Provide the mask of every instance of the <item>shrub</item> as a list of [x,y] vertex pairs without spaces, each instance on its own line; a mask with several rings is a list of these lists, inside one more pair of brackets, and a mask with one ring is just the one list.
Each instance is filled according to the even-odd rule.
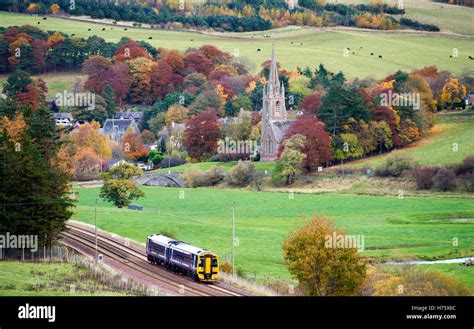
[[202,178],[202,186],[212,186],[217,184],[223,180],[225,175],[223,169],[219,166],[213,166],[209,171],[205,172]]
[[417,162],[411,157],[407,155],[403,154],[394,154],[396,155],[389,156],[386,161],[384,167],[377,168],[374,173],[377,176],[385,177],[389,176],[396,177],[400,177],[408,171],[415,169],[417,166]]
[[240,187],[244,187],[250,184],[255,173],[254,167],[253,163],[249,162],[238,161],[238,162],[230,171],[227,176],[227,181],[229,185]]
[[456,181],[455,183],[456,176],[453,171],[446,168],[440,168],[437,172],[433,179],[433,187],[438,190],[442,191],[446,191],[453,190],[456,186]]
[[177,159],[179,158],[169,157],[165,157],[159,162],[160,168],[168,168],[177,166],[185,164],[186,162],[185,160]]
[[221,271],[225,273],[232,273],[232,265],[230,263],[226,262],[225,262],[219,265],[220,272]]
[[469,156],[464,159],[462,164],[458,165],[455,169],[456,176],[457,175],[459,175],[464,174],[470,172],[474,172],[474,156]]
[[470,192],[474,192],[474,172],[472,172],[462,176],[462,180],[465,186],[466,190]]
[[194,166],[193,166],[188,169],[186,169],[180,177],[181,177],[187,187],[189,187],[194,188],[199,186],[202,179],[202,173],[199,169]]
[[425,166],[426,167],[422,167],[415,170],[413,175],[416,180],[416,184],[418,189],[431,189],[433,186],[433,179],[436,174],[438,170],[438,168],[437,167],[433,167]]

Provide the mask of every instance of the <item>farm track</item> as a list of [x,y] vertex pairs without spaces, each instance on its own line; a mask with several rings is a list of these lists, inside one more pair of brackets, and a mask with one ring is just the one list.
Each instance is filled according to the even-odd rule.
[[[150,264],[147,260],[145,250],[143,247],[130,242],[126,239],[120,238],[113,235],[109,235],[103,232],[97,232],[97,252],[103,255],[104,259],[108,258],[119,262],[130,269],[155,281],[164,288],[174,292],[178,295],[197,296],[243,296],[243,293],[229,287],[225,286],[218,282],[213,284],[204,284],[195,282],[191,278],[178,275],[162,267]],[[62,233],[63,237],[63,243],[72,247],[78,244],[87,247],[90,251],[94,252],[95,248],[95,233],[90,229],[74,224],[69,223],[67,232]]]

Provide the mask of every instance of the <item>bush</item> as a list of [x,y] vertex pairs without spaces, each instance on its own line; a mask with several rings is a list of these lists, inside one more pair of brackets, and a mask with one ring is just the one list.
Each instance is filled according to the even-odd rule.
[[442,191],[446,191],[453,190],[456,186],[456,176],[454,172],[453,171],[446,168],[440,168],[437,172],[433,179],[433,187],[438,190]]
[[431,189],[433,186],[433,179],[436,174],[438,170],[438,168],[437,167],[433,167],[425,166],[426,167],[422,167],[415,170],[413,175],[416,180],[416,184],[418,189]]
[[221,264],[220,263],[219,268],[222,272],[231,274],[233,272],[231,263],[225,262]]
[[403,154],[394,154],[396,155],[389,156],[386,161],[385,165],[376,169],[374,173],[376,176],[387,177],[389,176],[394,177],[399,177],[407,172],[416,168],[418,163],[411,157],[407,155]]
[[217,184],[224,179],[224,174],[223,169],[219,166],[213,166],[209,171],[205,172],[200,171],[197,167],[193,166],[192,167],[184,171],[181,177],[187,187],[191,187],[193,188],[203,186],[212,186]]
[[202,186],[212,186],[217,184],[223,180],[225,175],[223,169],[219,166],[213,166],[209,171],[205,172],[202,178]]
[[202,173],[199,169],[194,166],[193,166],[188,169],[185,170],[180,176],[181,178],[184,182],[187,187],[194,188],[199,186],[202,179]]
[[161,234],[170,238],[177,240],[177,235],[175,231],[170,229],[164,229],[160,231],[160,235]]
[[461,177],[467,191],[472,192],[474,192],[474,172],[472,172],[461,176]]
[[455,169],[456,176],[457,175],[459,175],[471,172],[474,172],[474,156],[469,156],[464,159],[462,164],[458,165]]
[[230,171],[227,176],[227,181],[229,185],[240,187],[244,187],[249,185],[255,173],[254,167],[253,163],[249,162],[238,161],[238,162]]
[[186,162],[187,161],[172,157],[164,157],[160,162],[159,164],[160,168],[168,168],[182,165],[186,163]]

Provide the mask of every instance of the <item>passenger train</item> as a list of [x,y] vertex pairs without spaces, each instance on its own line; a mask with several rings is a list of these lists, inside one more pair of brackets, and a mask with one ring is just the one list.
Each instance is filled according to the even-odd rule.
[[218,264],[218,256],[214,252],[199,248],[188,244],[168,237],[160,234],[155,234],[147,237],[146,249],[148,261],[153,264],[161,264],[177,272],[180,272],[193,277],[195,280],[203,282],[212,282],[217,280],[219,267]]

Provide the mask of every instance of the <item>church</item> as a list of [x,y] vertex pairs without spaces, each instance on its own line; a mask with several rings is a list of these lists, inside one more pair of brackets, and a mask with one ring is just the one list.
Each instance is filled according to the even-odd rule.
[[263,90],[263,106],[261,110],[262,118],[262,125],[260,147],[260,161],[273,161],[277,160],[279,146],[287,130],[294,120],[289,120],[288,117],[285,101],[285,89],[283,83],[280,83],[278,69],[275,54],[275,50],[273,45],[271,62],[268,81]]

